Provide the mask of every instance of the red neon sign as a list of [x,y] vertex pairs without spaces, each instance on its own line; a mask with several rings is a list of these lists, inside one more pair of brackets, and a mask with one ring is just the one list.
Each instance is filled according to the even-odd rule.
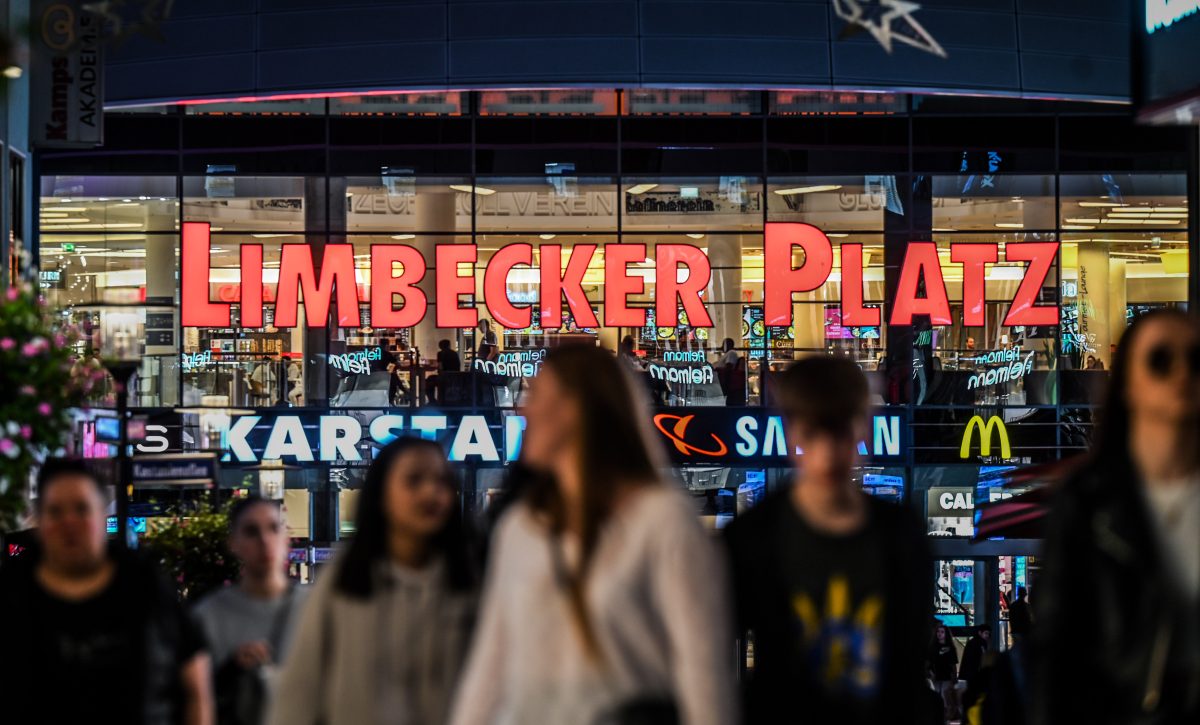
[[[241,284],[218,286],[216,302],[210,292],[210,231],[207,223],[187,222],[183,224],[181,263],[181,319],[185,327],[229,327],[232,303],[240,304],[243,327],[261,327],[264,303],[275,302],[274,325],[283,328],[297,326],[302,305],[308,327],[325,326],[335,303],[337,326],[360,327],[359,305],[368,295],[373,325],[383,328],[412,327],[426,317],[430,293],[418,286],[426,278],[428,262],[417,248],[402,244],[372,245],[369,287],[357,285],[352,244],[325,244],[319,264],[308,244],[283,244],[276,288],[263,284],[263,248],[259,245],[243,245],[240,250]],[[561,327],[564,301],[580,327],[599,327],[584,287],[585,276],[598,248],[596,244],[577,244],[564,257],[562,245],[517,243],[493,253],[484,269],[483,302],[489,315],[505,328],[522,330],[531,324],[532,306],[515,304],[508,298],[507,277],[517,267],[538,268],[542,328]],[[819,228],[803,223],[766,223],[764,239],[764,317],[767,325],[791,325],[794,293],[815,291],[829,281],[835,258],[832,242]],[[654,268],[656,325],[677,326],[681,307],[692,327],[714,326],[703,297],[713,275],[705,252],[689,244],[658,244]],[[916,317],[926,317],[935,325],[951,324],[950,304],[936,243],[916,240],[908,245],[890,306],[890,325],[911,325]],[[478,307],[462,305],[462,296],[474,294],[478,250],[475,244],[441,244],[434,247],[434,295],[438,327],[473,328],[479,320]],[[1004,261],[1028,263],[1003,324],[1038,327],[1058,323],[1058,307],[1038,304],[1038,297],[1053,267],[1059,246],[1054,241],[1007,244]],[[645,323],[645,308],[630,305],[629,296],[645,294],[646,276],[629,268],[646,260],[645,244],[608,244],[604,251],[603,280],[606,326],[642,327]],[[963,319],[968,326],[984,324],[986,266],[1000,261],[996,243],[954,243],[950,245],[950,263],[963,265]],[[880,306],[864,304],[864,252],[861,244],[841,244],[841,306],[844,325],[879,326],[882,318]],[[800,265],[793,264],[796,251],[804,253]]]

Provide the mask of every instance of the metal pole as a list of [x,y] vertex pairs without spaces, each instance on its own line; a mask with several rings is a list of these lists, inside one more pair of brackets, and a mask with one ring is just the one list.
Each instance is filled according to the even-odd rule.
[[112,362],[106,366],[113,377],[116,385],[116,404],[119,423],[119,446],[117,457],[116,506],[118,546],[123,549],[130,548],[128,525],[130,502],[129,498],[131,486],[131,462],[129,454],[128,419],[128,389],[129,383],[139,363],[131,361]]

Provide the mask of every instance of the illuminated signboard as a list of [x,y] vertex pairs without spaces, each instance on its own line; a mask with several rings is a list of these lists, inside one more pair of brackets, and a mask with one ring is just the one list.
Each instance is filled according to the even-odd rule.
[[[339,327],[361,327],[353,244],[325,244],[319,266],[308,244],[281,244],[278,281],[272,290],[263,281],[263,245],[242,244],[239,253],[243,281],[236,292],[243,328],[261,328],[265,322],[264,303],[274,298],[274,327],[293,328],[299,324],[301,304],[309,327],[324,327],[336,308],[335,321]],[[369,300],[371,325],[381,328],[411,328],[423,319],[432,293],[438,328],[475,328],[480,312],[476,305],[463,306],[462,297],[476,293],[474,273],[460,274],[459,269],[479,262],[475,244],[440,244],[429,261],[416,247],[403,244],[377,244],[371,246],[369,284],[362,285]],[[565,307],[582,328],[601,326],[584,292],[584,276],[599,246],[579,243],[568,249],[558,244],[534,245],[514,242],[496,251],[484,266],[483,301],[489,316],[506,329],[524,330],[533,324],[533,304],[515,304],[507,293],[508,275],[519,266],[538,270],[541,328],[561,328]],[[835,257],[832,243],[821,229],[802,223],[766,223],[764,241],[764,325],[786,327],[792,324],[793,294],[816,290],[829,281]],[[659,244],[655,248],[655,323],[660,327],[714,327],[702,296],[712,276],[707,253],[692,244]],[[889,324],[912,325],[915,317],[928,317],[933,325],[951,325],[950,305],[935,242],[910,242],[901,267]],[[230,328],[232,300],[213,302],[210,293],[211,230],[206,222],[183,223],[181,263],[181,314],[183,327]],[[647,259],[646,244],[607,244],[603,261],[604,325],[643,328],[647,323],[647,309],[629,303],[630,296],[646,294],[646,277],[629,269]],[[1029,262],[1003,322],[1005,326],[1057,325],[1058,307],[1037,302],[1057,254],[1057,242],[1024,242],[1005,245],[1005,262]],[[986,265],[1000,262],[997,243],[951,243],[950,261],[963,266],[963,324],[983,326]],[[841,244],[841,326],[879,327],[883,311],[863,303],[864,254],[862,244]],[[434,292],[430,293],[418,285],[434,261]],[[793,261],[797,251],[804,252],[804,262],[797,268]]]
[[1197,61],[1197,45],[1200,41],[1200,0],[1146,0],[1134,3],[1135,11],[1143,16],[1133,24],[1131,50],[1134,71],[1132,88],[1135,105],[1139,106],[1139,120],[1156,124],[1195,124],[1200,117],[1200,65]]
[[1145,24],[1146,32],[1151,34],[1168,27],[1181,20],[1200,11],[1200,0],[1145,0]]
[[987,457],[991,455],[993,431],[997,435],[999,444],[1000,457],[1004,459],[1012,459],[1012,454],[1007,430],[1004,421],[998,416],[992,415],[985,423],[982,416],[976,415],[970,419],[964,432],[959,457],[963,459],[969,458],[972,444],[974,431],[978,430],[980,434],[980,456]]
[[338,354],[332,354],[328,356],[328,362],[335,370],[359,374],[369,374],[371,370],[371,362],[382,360],[382,350],[379,346],[362,350]]
[[211,351],[205,351],[196,353],[181,353],[181,367],[186,372],[193,371],[197,369],[206,367],[211,364],[213,360]]
[[651,377],[655,379],[663,380],[669,383],[675,383],[699,385],[704,384],[714,384],[715,376],[712,366],[707,364],[695,366],[672,366],[650,363],[648,371]]
[[476,359],[473,365],[474,369],[484,373],[493,374],[509,377],[534,377],[539,373],[547,351],[542,349],[498,353],[496,361]]
[[[411,415],[386,412],[316,415],[252,415],[236,417],[222,436],[223,460],[239,463],[286,459],[302,463],[316,461],[356,463],[369,459],[371,446],[385,444],[398,436],[411,435],[439,441],[446,446],[450,461],[473,463],[502,463],[517,460],[526,423],[523,415],[496,413],[428,413]],[[760,461],[784,466],[787,453],[782,417],[762,411],[714,408],[686,414],[660,412],[653,417],[653,426],[673,461],[678,464],[730,464]],[[901,416],[889,410],[872,416],[869,439],[859,444],[859,454],[871,459],[894,459],[902,455]]]
[[1034,354],[1031,350],[1023,360],[1020,345],[1008,349],[995,351],[971,358],[965,358],[965,361],[981,365],[999,365],[973,375],[968,380],[968,390],[1007,382],[1019,379],[1032,372]]

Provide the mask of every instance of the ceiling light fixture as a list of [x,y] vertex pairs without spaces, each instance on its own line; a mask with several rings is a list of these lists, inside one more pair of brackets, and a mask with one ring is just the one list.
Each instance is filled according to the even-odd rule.
[[472,193],[483,196],[488,196],[496,193],[496,190],[484,187],[467,185],[452,184],[448,187],[453,190],[468,193]]
[[775,189],[774,193],[781,196],[785,196],[815,193],[838,190],[842,188],[843,185],[829,184],[818,185],[794,187],[781,189]]
[[626,190],[626,193],[634,195],[642,194],[659,186],[657,183],[639,183]]

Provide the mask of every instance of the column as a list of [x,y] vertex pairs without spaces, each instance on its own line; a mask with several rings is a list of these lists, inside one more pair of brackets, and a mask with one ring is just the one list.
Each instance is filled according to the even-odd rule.
[[145,262],[146,315],[144,328],[145,358],[141,374],[148,377],[138,384],[145,402],[147,392],[152,396],[150,402],[156,405],[173,405],[178,403],[180,365],[179,361],[180,341],[176,338],[179,323],[176,299],[176,240],[172,237],[151,235],[147,238]]
[[708,256],[712,272],[708,293],[709,309],[714,325],[710,339],[710,347],[719,350],[725,338],[732,338],[738,348],[747,343],[742,340],[742,258],[743,240],[742,235],[709,235],[708,240]]
[[1079,329],[1086,347],[1081,356],[1084,366],[1089,355],[1104,361],[1107,367],[1109,363],[1109,348],[1112,341],[1110,322],[1110,262],[1108,249],[1105,244],[1092,242],[1078,245],[1078,276],[1077,285],[1079,305]]
[[1111,344],[1119,343],[1126,326],[1127,302],[1127,259],[1109,259],[1109,325],[1110,345],[1103,350],[1103,359],[1107,368],[1111,367]]
[[[412,342],[424,358],[436,357],[438,339],[445,337],[453,337],[453,331],[440,329],[436,326],[435,277],[435,249],[438,244],[456,243],[453,235],[439,234],[426,234],[430,232],[454,232],[457,228],[456,204],[458,192],[449,189],[441,190],[418,187],[415,209],[415,217],[418,236],[412,243],[421,253],[426,262],[427,273],[418,286],[425,292],[427,299],[426,313],[419,324],[412,329]],[[486,318],[486,312],[481,305],[480,316]]]

